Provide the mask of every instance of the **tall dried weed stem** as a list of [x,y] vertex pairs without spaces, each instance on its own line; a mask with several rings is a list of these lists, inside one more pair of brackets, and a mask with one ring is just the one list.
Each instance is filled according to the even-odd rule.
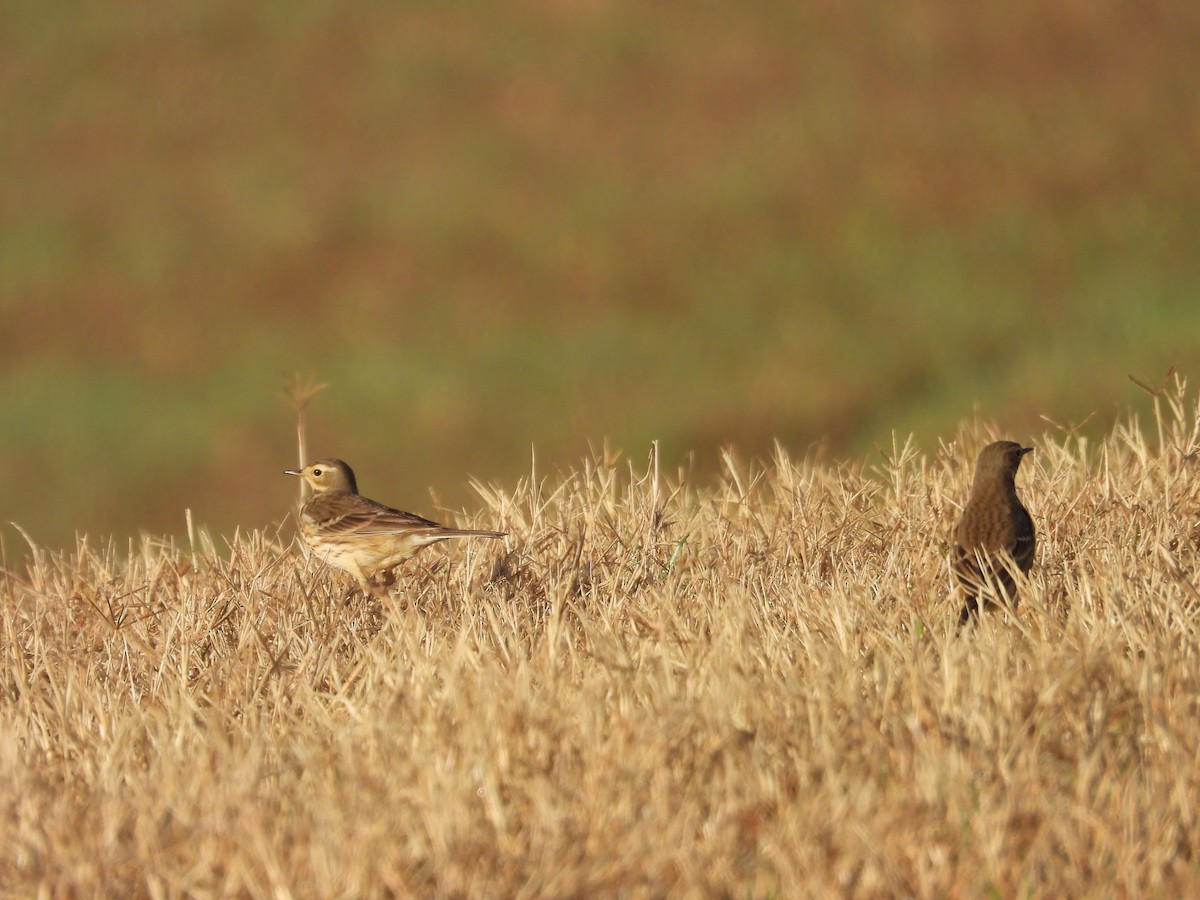
[[532,477],[510,490],[478,485],[487,508],[469,524],[508,529],[506,547],[465,544],[408,563],[396,595],[366,600],[274,534],[236,535],[219,547],[200,533],[188,549],[149,540],[126,551],[81,539],[73,553],[11,555],[0,583],[0,884],[12,895],[72,896],[691,895],[1183,896],[1200,894],[1200,659],[1197,655],[1200,453],[1197,411],[1181,387],[1158,399],[1152,436],[1134,419],[1094,446],[1072,434],[1045,435],[1022,470],[1021,490],[1040,530],[1040,551],[1016,626],[994,617],[959,636],[945,551],[978,448],[999,434],[975,422],[929,456],[898,442],[876,467],[777,458],[758,467],[734,462],[715,486],[603,455],[556,479]]

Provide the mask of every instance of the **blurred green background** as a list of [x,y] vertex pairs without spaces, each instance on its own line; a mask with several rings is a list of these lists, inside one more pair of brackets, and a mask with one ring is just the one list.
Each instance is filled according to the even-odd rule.
[[1125,376],[1156,381],[1174,361],[1187,376],[1200,362],[1200,3],[1153,0],[1037,2],[635,2],[596,0],[381,2],[178,0],[152,4],[88,0],[72,4],[0,4],[0,514],[53,546],[75,534],[182,533],[185,507],[218,533],[280,521],[297,495],[280,470],[295,463],[294,416],[280,398],[283,372],[311,373],[330,385],[309,407],[312,455],[341,455],[357,468],[364,493],[430,515],[475,504],[467,476],[512,484],[537,448],[540,472],[570,467],[605,440],[639,460],[655,438],[670,469],[693,451],[695,472],[714,471],[723,444],[746,456],[768,453],[776,436],[797,454],[822,441],[830,453],[860,455],[898,431],[931,444],[976,408],[1020,439],[1095,412],[1099,431],[1141,397]]

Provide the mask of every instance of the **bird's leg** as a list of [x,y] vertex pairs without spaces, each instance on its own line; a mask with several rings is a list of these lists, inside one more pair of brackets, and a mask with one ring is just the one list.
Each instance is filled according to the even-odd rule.
[[357,581],[360,588],[366,597],[370,598],[374,596],[374,592],[371,583],[361,568],[351,560],[350,565],[353,567],[348,570]]

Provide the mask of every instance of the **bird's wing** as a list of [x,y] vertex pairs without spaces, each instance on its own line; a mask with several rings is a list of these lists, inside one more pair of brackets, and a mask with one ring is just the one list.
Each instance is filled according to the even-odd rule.
[[348,500],[329,510],[329,515],[322,519],[322,530],[331,535],[347,535],[352,534],[367,535],[433,532],[445,530],[444,526],[415,514],[389,507],[358,495],[352,495],[354,499]]
[[1036,548],[1036,534],[1032,519],[1022,505],[1017,512],[1013,538],[1008,549],[1019,569],[1024,572],[1028,572],[1032,565]]

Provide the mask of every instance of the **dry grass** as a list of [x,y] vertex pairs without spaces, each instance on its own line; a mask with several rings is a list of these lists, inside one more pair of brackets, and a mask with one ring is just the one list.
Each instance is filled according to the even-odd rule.
[[507,550],[481,544],[431,551],[408,566],[399,594],[381,604],[355,596],[272,534],[236,536],[219,552],[201,536],[187,549],[147,542],[126,555],[82,541],[69,557],[37,552],[3,578],[0,757],[0,883],[13,895],[73,896],[688,895],[1185,896],[1199,892],[1200,670],[1196,640],[1200,489],[1198,410],[1178,388],[1147,433],[1135,420],[1093,447],[1065,434],[1042,438],[1019,478],[1042,541],[1018,627],[995,619],[957,637],[945,549],[976,451],[994,432],[975,424],[930,456],[899,446],[875,469],[778,458],[759,468],[731,464],[720,483],[701,486],[605,458],[566,476],[480,490],[489,507],[473,523],[508,527]]

